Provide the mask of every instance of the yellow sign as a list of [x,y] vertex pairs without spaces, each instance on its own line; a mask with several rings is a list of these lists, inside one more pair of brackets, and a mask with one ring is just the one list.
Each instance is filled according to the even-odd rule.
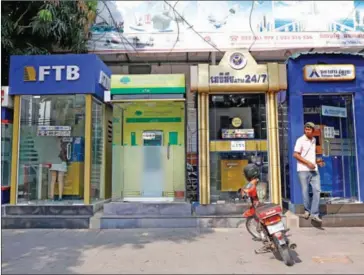
[[332,65],[306,65],[304,68],[304,80],[308,82],[332,81],[350,81],[355,79],[355,66],[350,64],[336,64]]
[[253,91],[267,91],[269,82],[267,65],[263,65],[257,64],[255,60],[248,51],[240,51],[238,52],[227,52],[221,61],[218,66],[209,66],[209,78],[208,83],[210,92],[230,92]]
[[236,128],[240,127],[242,124],[242,120],[238,117],[234,117],[232,120],[232,126]]
[[160,74],[156,75],[111,75],[111,95],[120,94],[176,94],[185,93],[185,76],[182,74]]

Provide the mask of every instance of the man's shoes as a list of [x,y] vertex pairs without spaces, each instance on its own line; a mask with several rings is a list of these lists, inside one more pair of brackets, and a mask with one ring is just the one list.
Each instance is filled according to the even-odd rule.
[[304,219],[308,219],[310,217],[310,213],[307,211],[306,210],[302,216]]
[[312,220],[317,222],[322,223],[322,219],[317,215],[313,216],[312,215]]

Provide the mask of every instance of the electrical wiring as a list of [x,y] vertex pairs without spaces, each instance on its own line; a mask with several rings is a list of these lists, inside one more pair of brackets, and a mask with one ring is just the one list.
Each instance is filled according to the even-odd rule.
[[204,41],[219,52],[222,53],[224,53],[218,47],[206,40],[199,32],[195,30],[191,24],[177,11],[176,10],[168,1],[163,1],[169,6],[173,9],[173,10],[188,26],[192,31],[196,34]]
[[180,33],[180,28],[179,23],[177,19],[177,15],[175,9],[175,8],[179,1],[176,1],[176,2],[173,7],[173,9],[175,21],[177,25],[177,34],[176,41],[175,41],[173,46],[167,55],[168,58],[170,54],[171,54],[173,50],[176,46],[179,41]]
[[254,8],[255,1],[252,1],[252,3],[249,16],[249,23],[250,29],[253,35],[253,41],[249,47],[248,50],[250,53],[251,49],[255,43],[256,42],[256,38],[255,33],[252,26],[252,15]]

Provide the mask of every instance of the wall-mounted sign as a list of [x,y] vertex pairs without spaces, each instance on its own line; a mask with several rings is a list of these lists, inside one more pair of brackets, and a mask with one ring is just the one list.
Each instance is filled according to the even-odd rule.
[[100,72],[99,79],[99,84],[104,88],[106,89],[104,90],[110,90],[111,84],[111,80],[109,76],[101,70]]
[[231,151],[245,151],[246,149],[245,145],[245,141],[231,141]]
[[159,74],[157,75],[111,75],[111,95],[141,94],[185,94],[185,76],[182,74]]
[[71,126],[52,126],[44,125],[42,126],[38,126],[37,131],[37,136],[50,136],[67,137],[71,136]]
[[13,103],[12,99],[9,95],[9,87],[7,86],[2,86],[1,89],[1,107],[13,108]]
[[322,115],[324,116],[339,117],[346,118],[347,116],[347,112],[346,108],[341,107],[329,106],[322,105],[321,111],[322,109]]
[[26,82],[38,81],[41,82],[45,81],[46,76],[48,78],[53,77],[56,82],[64,80],[71,81],[78,80],[80,77],[80,70],[79,66],[75,65],[67,65],[69,66],[61,65],[56,65],[54,66],[41,66],[37,67],[33,66],[25,66],[24,71],[23,80]]
[[222,133],[222,139],[243,139],[254,138],[254,129],[221,129]]
[[332,127],[325,126],[324,129],[324,138],[335,138],[335,129],[336,128]]
[[217,75],[213,76],[210,77],[210,83],[216,84],[221,83],[219,84],[240,83],[244,83],[248,84],[257,83],[262,83],[260,84],[268,83],[268,75],[266,74],[245,74],[245,75],[241,77],[237,77],[232,75],[231,76],[229,72],[221,72]]
[[143,140],[154,140],[156,138],[156,134],[153,132],[144,132],[142,135]]
[[321,112],[321,108],[319,107],[304,107],[304,114],[320,114]]
[[246,50],[239,50],[241,51],[226,52],[218,65],[210,65],[198,64],[198,71],[199,78],[198,83],[198,91],[201,92],[217,93],[240,92],[265,91],[269,90],[268,65],[258,64],[251,54]]
[[304,80],[308,82],[331,81],[350,81],[355,79],[355,67],[354,65],[336,64],[338,65],[306,65],[304,68]]

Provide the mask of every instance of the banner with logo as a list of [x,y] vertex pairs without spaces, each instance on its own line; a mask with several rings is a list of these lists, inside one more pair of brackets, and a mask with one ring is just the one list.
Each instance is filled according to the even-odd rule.
[[100,1],[98,6],[99,14],[91,29],[91,37],[88,43],[89,51],[94,52],[110,53],[117,52],[131,52],[208,51],[217,49],[226,50],[236,48],[250,48],[254,50],[264,50],[298,48],[340,47],[344,46],[357,47],[364,47],[364,1],[196,1]]

